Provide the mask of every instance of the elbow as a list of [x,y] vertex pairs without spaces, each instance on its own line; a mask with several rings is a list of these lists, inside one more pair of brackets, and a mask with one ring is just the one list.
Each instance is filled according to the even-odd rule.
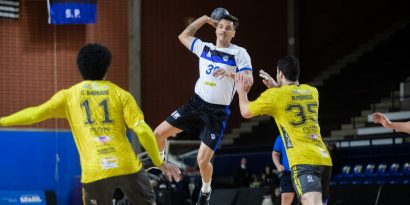
[[243,118],[249,119],[250,118],[254,116],[248,111],[245,111],[241,110],[241,114]]
[[182,33],[178,35],[178,38],[181,43],[183,43],[184,38],[184,34]]

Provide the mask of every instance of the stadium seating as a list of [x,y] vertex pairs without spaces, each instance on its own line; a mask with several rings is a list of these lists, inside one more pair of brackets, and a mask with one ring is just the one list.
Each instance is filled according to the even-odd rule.
[[381,162],[377,166],[373,163],[368,163],[364,170],[362,164],[355,164],[353,170],[350,165],[343,166],[340,174],[333,177],[332,180],[332,184],[408,184],[410,181],[410,163],[404,163],[402,169],[400,169],[400,163],[391,163],[389,167],[387,163]]

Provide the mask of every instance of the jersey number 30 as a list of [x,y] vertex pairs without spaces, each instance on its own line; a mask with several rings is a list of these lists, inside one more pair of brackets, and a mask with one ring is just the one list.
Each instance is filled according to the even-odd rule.
[[[82,108],[83,107],[84,107],[85,115],[86,115],[86,119],[85,124],[89,125],[94,123],[95,122],[93,119],[88,98],[81,103]],[[103,119],[102,123],[111,123],[112,121],[110,118],[110,116],[108,110],[108,99],[103,99],[99,104],[102,109],[103,109],[104,113],[104,121]]]

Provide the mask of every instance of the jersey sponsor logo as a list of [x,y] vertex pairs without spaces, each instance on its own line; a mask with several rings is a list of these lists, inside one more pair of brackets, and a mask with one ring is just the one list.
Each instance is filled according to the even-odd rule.
[[329,154],[328,153],[325,149],[318,147],[319,150],[322,156],[322,157],[327,158],[329,158]]
[[111,137],[107,136],[99,136],[95,138],[95,141],[105,144],[109,142],[111,139]]
[[116,157],[114,157],[110,156],[112,157],[107,157],[103,158],[100,160],[102,168],[103,169],[108,169],[117,168],[118,166],[118,161]]
[[292,93],[296,95],[303,94],[307,95],[305,94],[309,94],[313,91],[309,90],[295,89],[296,90],[292,90]]
[[212,56],[212,55],[210,51],[207,53],[207,57],[211,58]]
[[216,87],[216,83],[207,81],[205,81],[204,84],[210,86],[214,87],[215,85]]
[[101,90],[105,90],[109,89],[109,86],[105,85],[100,85],[96,82],[92,82],[91,84],[83,84],[82,87],[86,89]]
[[224,55],[222,59],[224,60],[222,61],[228,61],[229,60],[229,56]]
[[182,116],[177,112],[179,111],[174,111],[171,115],[174,119],[177,119]]
[[282,125],[281,127],[284,139],[284,142],[287,149],[289,148],[293,148],[293,145],[290,138],[288,134]]
[[112,153],[117,151],[116,150],[113,146],[101,146],[101,148],[98,148],[97,151],[98,154],[101,155]]
[[213,133],[211,133],[211,139],[214,140],[216,139],[216,135]]
[[307,175],[307,182],[309,183],[314,182],[313,177],[311,175]]

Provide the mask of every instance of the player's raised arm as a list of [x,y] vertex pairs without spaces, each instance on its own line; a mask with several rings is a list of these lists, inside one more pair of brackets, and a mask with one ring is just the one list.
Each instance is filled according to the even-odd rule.
[[241,112],[242,117],[246,118],[250,118],[254,116],[250,111],[249,108],[249,104],[250,102],[247,95],[249,91],[253,81],[247,76],[247,74],[242,73],[235,75],[235,87],[236,87],[239,99],[240,112]]
[[181,34],[178,37],[180,41],[186,48],[191,49],[192,42],[194,41],[195,37],[194,37],[196,33],[203,25],[207,23],[214,27],[217,25],[217,21],[213,19],[206,15],[203,16],[197,19],[190,24],[188,26],[185,30],[183,30]]

